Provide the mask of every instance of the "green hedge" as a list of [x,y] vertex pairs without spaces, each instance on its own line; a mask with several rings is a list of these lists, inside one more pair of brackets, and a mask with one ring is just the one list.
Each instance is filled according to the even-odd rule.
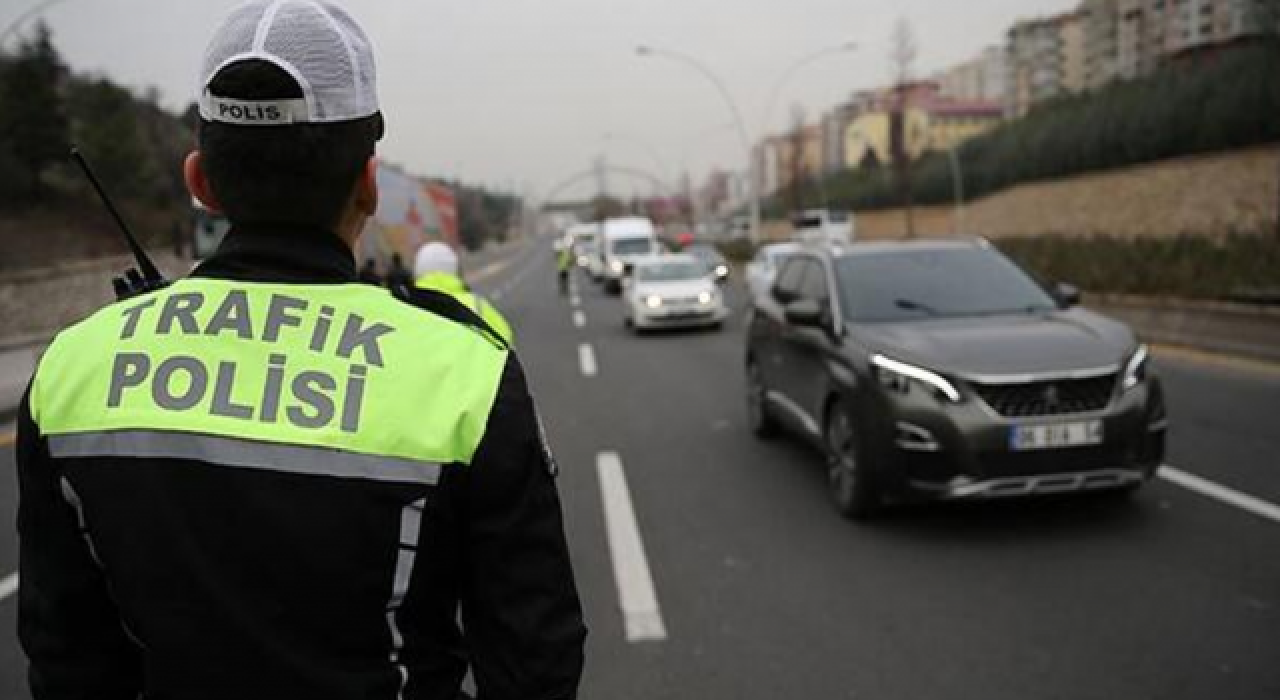
[[1280,303],[1280,240],[1273,237],[1237,235],[1219,239],[1197,236],[1144,239],[1127,239],[1105,236],[1082,238],[1046,236],[997,240],[995,244],[1004,252],[1044,280],[1070,282],[1089,292]]
[[[1268,39],[1198,56],[1187,57],[1144,79],[1116,83],[1099,92],[1058,100],[966,143],[958,149],[968,199],[976,198],[1023,183],[1071,176],[1196,154],[1236,149],[1280,140],[1280,41]],[[888,168],[839,173],[808,193],[805,207],[818,205],[824,194],[829,205],[854,210],[898,207],[899,199]],[[916,204],[944,204],[954,200],[951,167],[946,154],[930,154],[914,166],[913,194]]]

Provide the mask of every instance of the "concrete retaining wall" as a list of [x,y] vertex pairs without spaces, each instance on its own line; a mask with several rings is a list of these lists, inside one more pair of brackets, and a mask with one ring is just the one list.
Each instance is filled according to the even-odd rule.
[[[24,270],[0,276],[0,319],[4,320],[0,332],[0,348],[18,346],[47,339],[59,330],[85,317],[114,300],[111,278],[134,264],[131,257],[122,256],[72,263],[51,267]],[[167,274],[175,277],[186,274],[190,267],[190,262],[169,254],[155,255],[155,263]]]
[[[969,203],[964,214],[964,232],[989,238],[1046,235],[1108,235],[1128,237],[1192,235],[1223,235],[1231,233],[1274,233],[1280,197],[1280,146],[1272,145],[1226,153],[1184,158],[1079,177],[1020,186]],[[859,236],[865,239],[890,239],[905,236],[905,218],[901,210],[858,212]],[[956,224],[953,206],[917,207],[914,212],[917,236],[952,235]]]
[[1149,342],[1181,346],[1241,357],[1280,363],[1280,308],[1260,308],[1232,303],[1180,301],[1116,295],[1096,295],[1085,298],[1085,306],[1129,323],[1143,339]]

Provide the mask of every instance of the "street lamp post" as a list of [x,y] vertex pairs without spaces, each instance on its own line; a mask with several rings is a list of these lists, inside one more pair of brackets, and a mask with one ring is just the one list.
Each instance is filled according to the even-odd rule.
[[949,156],[953,181],[953,187],[955,198],[955,206],[953,228],[956,235],[963,234],[965,227],[965,218],[964,185],[963,172],[959,158],[956,151],[956,146],[952,145],[947,151]]
[[784,89],[800,70],[825,58],[845,53],[850,53],[858,49],[858,43],[850,41],[839,45],[826,48],[802,57],[790,65],[780,76],[773,86],[766,101],[763,113],[762,129],[767,132],[779,99]]
[[[750,237],[753,242],[759,241],[761,220],[760,201],[761,174],[757,171],[757,160],[753,151],[749,134],[738,107],[722,81],[704,64],[691,56],[678,52],[646,46],[638,46],[635,52],[642,57],[661,56],[683,64],[695,70],[713,85],[730,111],[740,139],[746,160],[747,190],[750,208]],[[800,70],[826,57],[857,50],[855,41],[842,44],[824,49],[802,57],[787,68],[774,85],[765,106],[762,128],[766,133],[777,101],[786,85]]]
[[710,69],[693,57],[679,52],[645,46],[636,47],[637,56],[645,57],[656,56],[668,58],[693,69],[713,85],[730,112],[738,134],[746,161],[746,167],[750,213],[750,237],[753,242],[759,241],[760,231],[760,206],[750,137],[739,108],[724,84]]

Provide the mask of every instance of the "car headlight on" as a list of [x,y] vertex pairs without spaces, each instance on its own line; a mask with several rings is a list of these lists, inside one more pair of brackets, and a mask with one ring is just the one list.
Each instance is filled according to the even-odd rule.
[[1122,385],[1124,391],[1129,391],[1145,381],[1147,377],[1147,367],[1149,356],[1147,346],[1141,344],[1131,358],[1126,366]]
[[726,278],[729,274],[729,268],[725,265],[718,265],[715,269],[715,273],[717,277],[722,278]]
[[663,304],[662,298],[658,296],[647,296],[644,301],[646,306],[652,309],[660,308]]
[[712,303],[714,299],[713,293],[709,291],[704,291],[699,294],[697,299],[700,305],[708,305]]
[[623,272],[625,267],[623,262],[619,260],[615,260],[610,262],[610,269],[614,272],[619,274]]
[[895,360],[876,353],[871,359],[875,374],[881,385],[890,390],[905,394],[909,392],[912,380],[922,384],[933,390],[941,397],[955,403],[961,401],[961,395],[955,386],[941,375],[926,369]]

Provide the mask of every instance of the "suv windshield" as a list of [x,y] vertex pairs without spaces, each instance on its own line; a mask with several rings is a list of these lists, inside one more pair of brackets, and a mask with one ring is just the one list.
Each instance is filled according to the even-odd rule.
[[625,239],[614,241],[611,247],[611,252],[615,255],[634,255],[645,254],[653,252],[650,240],[645,238],[637,238],[635,239]]
[[669,262],[648,264],[636,268],[635,275],[637,280],[641,282],[659,282],[693,280],[705,277],[707,273],[706,266],[698,262],[688,261]]
[[838,259],[836,266],[844,315],[854,322],[878,322],[912,320],[933,317],[953,317],[1026,312],[1055,309],[1056,305],[1052,298],[1018,267],[1001,255],[986,249],[912,250],[852,255]]

